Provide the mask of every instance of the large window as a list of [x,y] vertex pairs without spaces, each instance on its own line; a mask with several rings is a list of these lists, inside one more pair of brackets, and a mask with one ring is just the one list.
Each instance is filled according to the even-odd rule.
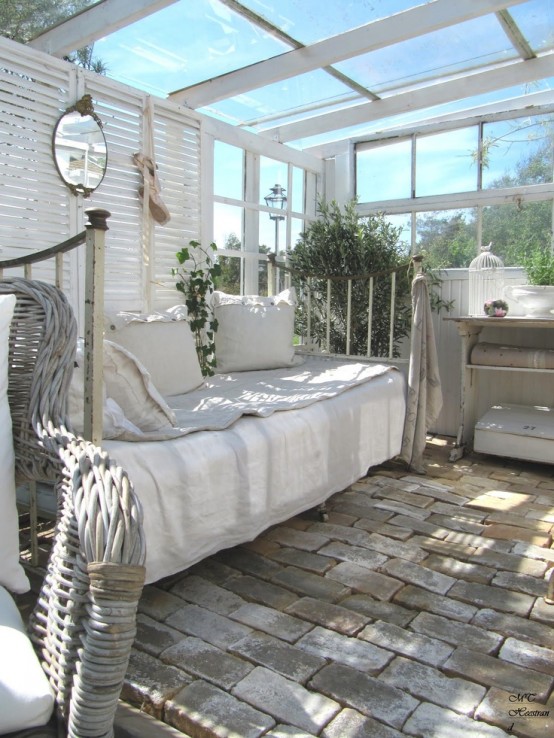
[[413,131],[395,139],[361,143],[356,146],[356,190],[361,214],[379,210],[402,226],[402,239],[412,251],[425,251],[430,267],[467,267],[482,246],[492,242],[493,252],[502,258],[506,266],[520,266],[523,258],[537,249],[553,249],[552,227],[554,207],[554,113],[508,119],[504,116],[480,122],[455,126],[436,125],[435,130]]
[[478,127],[473,127],[416,137],[415,182],[416,180],[415,195],[419,197],[468,191],[477,189],[477,164],[476,159],[472,152],[477,152],[478,144]]
[[[213,161],[214,219],[213,224],[214,240],[217,246],[217,258],[223,270],[217,284],[218,288],[230,293],[239,294],[250,293],[267,294],[269,290],[276,291],[283,283],[283,274],[276,274],[280,281],[268,286],[268,254],[275,254],[279,261],[286,261],[287,255],[294,246],[307,221],[315,217],[315,174],[290,163],[259,155],[215,139]],[[313,202],[308,201],[310,192]]]
[[362,146],[357,148],[356,167],[357,194],[361,202],[372,202],[391,199],[410,198],[412,190],[411,177],[405,175],[411,171],[411,138],[399,142],[387,143],[366,148]]

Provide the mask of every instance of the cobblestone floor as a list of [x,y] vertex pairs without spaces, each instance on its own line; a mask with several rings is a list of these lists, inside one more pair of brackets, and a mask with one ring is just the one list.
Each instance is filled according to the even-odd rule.
[[431,439],[426,452],[427,476],[413,476],[393,462],[373,470],[370,475],[330,500],[328,521],[323,522],[313,513],[294,518],[261,535],[255,542],[215,555],[185,573],[146,588],[140,604],[138,632],[123,699],[192,738],[216,737],[266,738],[398,738],[403,735],[430,738],[500,738],[507,735],[542,738],[554,735],[554,607],[544,603],[549,567],[554,565],[554,467],[474,455],[450,464],[446,440]]
[[313,512],[292,519],[266,532],[252,543],[213,556],[187,572],[145,588],[140,605],[137,635],[116,727],[116,738],[190,737],[195,738],[399,738],[404,735],[425,738],[548,738],[554,734],[554,606],[544,603],[549,568],[554,565],[554,467],[471,454],[455,463],[448,462],[449,441],[437,438],[427,442],[425,476],[414,475],[392,462],[372,470],[368,477],[330,499],[325,523]]

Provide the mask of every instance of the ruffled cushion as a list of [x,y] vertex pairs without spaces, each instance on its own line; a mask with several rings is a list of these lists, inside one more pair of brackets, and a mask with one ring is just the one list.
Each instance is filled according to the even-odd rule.
[[[19,538],[15,488],[15,466],[11,417],[7,393],[8,385],[8,363],[10,327],[16,300],[15,295],[0,296],[0,584],[13,592],[20,593],[29,590],[29,581],[19,561]],[[4,659],[0,650],[0,660]]]
[[164,396],[184,394],[201,386],[204,381],[201,371],[195,346],[194,337],[186,316],[186,307],[181,305],[163,312],[141,315],[121,313],[106,319],[106,337],[127,349],[141,362],[148,371],[157,390]]
[[[175,416],[152,381],[150,375],[138,359],[125,348],[105,339],[103,347],[103,376],[104,384],[103,435],[104,439],[125,438],[127,433],[135,437],[143,432],[159,431],[175,424]],[[83,433],[84,403],[84,348],[82,339],[78,340],[76,361],[69,394],[69,415],[74,430],[78,433]]]
[[215,336],[217,371],[223,373],[238,371],[273,369],[292,366],[296,363],[293,341],[295,304],[295,289],[288,289],[273,297],[229,295],[219,291],[214,292],[213,299],[214,315],[218,323],[218,329]]

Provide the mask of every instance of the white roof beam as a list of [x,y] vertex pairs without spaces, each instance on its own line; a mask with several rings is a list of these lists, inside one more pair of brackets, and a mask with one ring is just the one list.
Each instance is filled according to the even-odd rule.
[[515,48],[523,59],[528,59],[535,58],[536,54],[534,53],[526,39],[521,32],[511,15],[507,10],[501,10],[496,15],[504,31]]
[[513,5],[520,4],[522,0],[466,0],[462,3],[454,3],[450,0],[433,0],[433,1],[372,22],[360,27],[307,46],[293,50],[269,59],[172,93],[167,97],[190,108],[198,108],[232,96],[314,70],[351,57],[387,46],[490,13],[494,13]]
[[127,0],[104,0],[100,3],[84,10],[44,32],[29,42],[29,46],[54,56],[61,57],[75,50],[87,45],[172,4],[178,0],[135,0],[131,3]]
[[554,52],[550,52],[534,59],[513,62],[481,72],[472,73],[452,79],[391,95],[382,99],[286,124],[260,132],[261,135],[283,142],[291,141],[353,126],[389,116],[393,116],[450,102],[554,76]]
[[448,129],[454,125],[471,124],[481,121],[508,119],[525,114],[531,116],[554,113],[554,90],[545,90],[516,97],[506,98],[496,102],[456,111],[426,119],[420,122],[414,122],[409,125],[401,124],[338,140],[306,147],[301,149],[306,153],[322,158],[332,157],[344,151],[346,146],[353,144],[357,145],[372,142],[404,137],[417,132],[429,132]]

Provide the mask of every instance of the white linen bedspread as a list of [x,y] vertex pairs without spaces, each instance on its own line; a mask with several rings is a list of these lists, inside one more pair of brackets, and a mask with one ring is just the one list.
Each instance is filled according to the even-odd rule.
[[[295,369],[243,373],[216,377],[209,388],[168,399],[178,416],[181,434],[165,442],[106,440],[102,445],[129,474],[143,507],[147,551],[146,582],[153,582],[184,569],[215,552],[251,540],[267,528],[316,505],[360,478],[371,467],[397,455],[401,447],[405,408],[405,380],[399,371],[380,365],[311,358]],[[249,413],[231,421],[236,412],[218,390],[232,387],[257,415],[266,415],[263,421]],[[191,430],[189,403],[195,404],[205,426],[221,425],[225,430]],[[252,385],[248,375],[257,375]],[[286,406],[294,409],[276,412]]]
[[229,374],[219,374],[206,380],[206,385],[185,394],[164,397],[176,417],[176,426],[152,432],[142,432],[138,434],[127,432],[119,438],[123,440],[165,440],[204,430],[225,430],[245,414],[266,417],[280,411],[300,408],[337,395],[355,386],[394,369],[390,366],[352,361],[343,361],[327,357],[311,356],[295,367],[269,370],[236,372]]

